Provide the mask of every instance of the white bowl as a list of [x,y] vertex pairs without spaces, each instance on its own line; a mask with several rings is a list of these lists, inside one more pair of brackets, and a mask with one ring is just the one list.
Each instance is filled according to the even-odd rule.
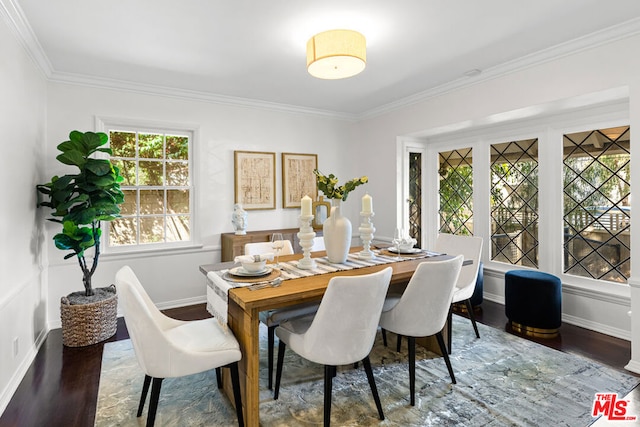
[[405,239],[397,245],[400,252],[406,252],[411,250],[417,242],[417,240],[412,238],[408,239]]
[[264,261],[254,262],[243,262],[242,265],[243,269],[248,272],[252,273],[259,272],[264,270],[266,265],[266,260],[262,260]]

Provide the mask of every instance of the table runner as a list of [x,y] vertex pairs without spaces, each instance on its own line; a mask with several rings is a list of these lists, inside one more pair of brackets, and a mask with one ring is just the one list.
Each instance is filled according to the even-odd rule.
[[[357,253],[349,254],[345,263],[338,264],[329,262],[327,257],[313,258],[317,265],[314,269],[300,269],[297,265],[299,260],[280,261],[281,280],[286,280],[355,269],[396,262],[437,256],[442,254],[429,251],[424,251],[416,254],[402,254],[399,260],[397,256],[377,251],[375,259],[361,259]],[[249,286],[262,281],[259,277],[252,283],[238,283],[225,280],[224,276],[228,269],[207,272],[207,309],[218,321],[225,328],[227,324],[228,306],[228,292],[230,288]]]

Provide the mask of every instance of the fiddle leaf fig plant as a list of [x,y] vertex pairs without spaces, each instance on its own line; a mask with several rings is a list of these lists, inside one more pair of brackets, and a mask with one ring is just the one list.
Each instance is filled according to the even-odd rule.
[[[120,205],[125,199],[119,185],[123,180],[118,167],[112,164],[110,160],[102,158],[95,158],[94,154],[100,152],[112,155],[111,149],[103,146],[109,141],[106,133],[82,132],[75,130],[69,134],[69,140],[58,145],[57,149],[62,152],[55,158],[63,164],[78,167],[78,173],[52,177],[49,183],[37,185],[37,190],[45,196],[45,200],[39,202],[38,206],[53,208],[52,217],[47,220],[61,224],[63,230],[53,237],[57,249],[72,251],[65,256],[64,260],[76,256],[83,274],[83,281],[86,297],[94,294],[91,279],[97,267],[100,253],[101,221],[110,221],[120,216]],[[93,260],[88,264],[85,251],[94,247]]]

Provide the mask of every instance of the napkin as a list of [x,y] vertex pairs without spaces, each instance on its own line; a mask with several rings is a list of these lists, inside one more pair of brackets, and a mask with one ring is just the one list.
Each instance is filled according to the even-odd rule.
[[274,253],[263,253],[265,254],[249,255],[245,255],[237,256],[233,259],[235,263],[246,263],[259,262],[267,260],[274,260]]

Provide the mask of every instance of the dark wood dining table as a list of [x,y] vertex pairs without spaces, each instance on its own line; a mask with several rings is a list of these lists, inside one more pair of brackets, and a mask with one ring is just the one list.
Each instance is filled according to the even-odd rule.
[[[246,426],[259,426],[259,312],[311,301],[320,301],[325,292],[329,281],[332,277],[370,274],[388,267],[393,269],[389,290],[402,289],[408,283],[418,265],[423,262],[447,259],[451,255],[441,255],[426,258],[402,259],[389,263],[366,267],[286,280],[276,287],[268,287],[253,291],[246,287],[230,288],[228,295],[228,326],[239,342],[243,357],[239,364],[241,391]],[[225,270],[235,265],[232,261],[214,264],[200,265],[200,271],[205,275],[211,271]],[[425,346],[440,354],[438,345],[432,336],[420,341]],[[233,402],[231,384],[225,373],[224,390]],[[280,257],[280,262],[302,258],[302,253]],[[324,256],[325,252],[313,252],[312,258]],[[363,249],[354,247],[351,252],[357,252]],[[446,326],[442,335],[446,335]]]

